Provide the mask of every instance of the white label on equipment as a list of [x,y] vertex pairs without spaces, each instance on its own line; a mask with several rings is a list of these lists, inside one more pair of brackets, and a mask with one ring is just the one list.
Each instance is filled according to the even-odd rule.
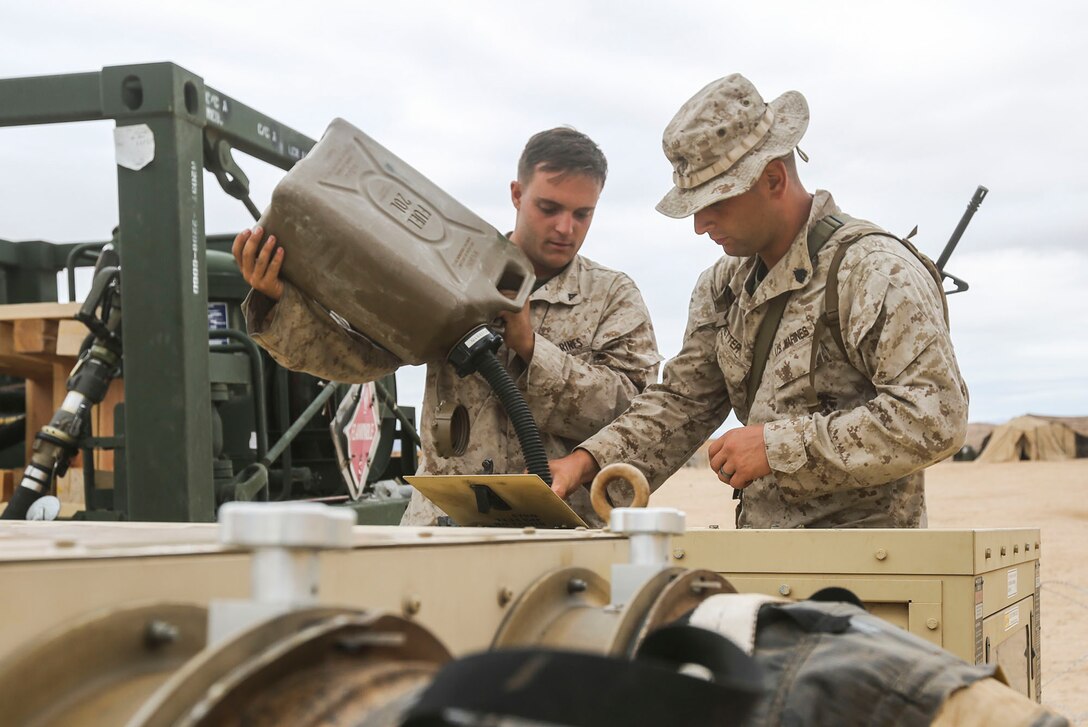
[[1015,606],[1007,611],[1004,616],[1004,630],[1007,631],[1015,627],[1019,624],[1019,606]]
[[143,169],[155,158],[155,142],[153,133],[147,124],[116,127],[114,131],[115,155],[118,166],[135,171]]
[[79,413],[80,409],[88,400],[86,396],[76,391],[69,391],[66,395],[61,405],[61,409],[69,413],[74,414]]
[[975,605],[975,619],[980,621],[983,617],[984,611],[982,602]]
[[[210,302],[207,304],[208,312],[208,327],[210,331],[218,331],[228,329],[228,307],[226,302]],[[226,345],[230,343],[229,339],[223,337],[221,338],[211,338],[210,343],[213,345]]]
[[1009,569],[1007,573],[1007,596],[1010,598],[1016,597],[1018,590],[1018,582],[1017,569]]
[[191,234],[192,266],[192,291],[194,295],[200,295],[200,268],[201,256],[199,252],[199,245],[201,225],[197,215],[200,208],[200,181],[201,177],[195,160],[190,160],[190,185],[192,205]]
[[488,330],[486,328],[482,328],[467,339],[464,344],[466,348],[469,348],[488,334]]

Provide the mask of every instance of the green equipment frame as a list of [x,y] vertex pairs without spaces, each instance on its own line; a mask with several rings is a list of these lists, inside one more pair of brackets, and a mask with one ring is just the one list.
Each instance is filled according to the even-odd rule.
[[[123,461],[128,487],[128,518],[146,521],[212,521],[215,515],[209,376],[206,247],[202,169],[214,172],[225,190],[255,210],[248,198],[248,181],[230,156],[235,149],[287,171],[311,149],[315,141],[206,85],[201,77],[171,62],[106,67],[97,72],[0,80],[0,127],[114,119],[118,127],[146,125],[154,140],[154,160],[137,170],[118,166],[119,246],[124,277],[125,323],[123,330],[125,400]],[[35,252],[43,258],[34,277],[4,282],[16,300],[41,299],[41,292],[55,285],[55,257],[70,252],[68,246]]]

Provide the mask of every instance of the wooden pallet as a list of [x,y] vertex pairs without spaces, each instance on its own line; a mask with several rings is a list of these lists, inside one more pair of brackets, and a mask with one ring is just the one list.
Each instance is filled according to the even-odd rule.
[[[84,325],[73,318],[80,307],[80,303],[31,303],[25,304],[0,305],[0,373],[26,380],[26,458],[30,457],[34,437],[41,427],[49,422],[66,395],[66,383],[88,331]],[[103,402],[92,409],[92,427],[96,436],[110,436],[113,432],[113,415],[115,405],[123,400],[123,382],[116,379],[111,385]],[[77,456],[71,463],[69,473],[57,481],[57,494],[63,503],[83,504],[84,499],[81,456]],[[22,469],[0,471],[0,499],[7,500],[22,476]],[[95,470],[113,470],[113,451],[102,451],[95,454]]]

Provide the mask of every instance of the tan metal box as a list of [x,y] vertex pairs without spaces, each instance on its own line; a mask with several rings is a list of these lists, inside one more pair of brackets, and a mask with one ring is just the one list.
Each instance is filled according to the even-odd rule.
[[871,612],[971,662],[999,664],[1014,687],[1036,701],[1040,701],[1039,529],[945,530],[732,530],[698,529],[674,540],[673,558],[680,566],[709,569],[722,574],[741,592],[759,592],[801,600],[828,586],[846,587],[856,594]]
[[[1012,685],[1039,701],[1040,631],[1038,587],[1039,530],[733,530],[693,529],[673,540],[673,563],[690,569],[703,568],[724,574],[739,591],[761,592],[801,599],[829,585],[844,586],[858,595],[873,613],[974,663],[999,663]],[[322,602],[412,615],[458,654],[487,647],[511,600],[543,574],[556,568],[578,564],[608,578],[611,564],[627,561],[627,540],[606,532],[439,528],[356,527],[354,548],[323,555],[321,586]],[[70,625],[91,612],[144,602],[167,601],[205,605],[213,598],[245,598],[248,592],[249,554],[218,545],[214,525],[117,523],[14,523],[0,527],[0,588],[18,597],[0,600],[0,660],[21,644]]]

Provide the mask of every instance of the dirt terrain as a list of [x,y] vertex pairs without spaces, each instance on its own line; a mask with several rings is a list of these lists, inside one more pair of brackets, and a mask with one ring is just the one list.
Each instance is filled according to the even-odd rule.
[[[1088,458],[1061,462],[1019,462],[996,464],[944,462],[927,471],[927,493],[930,528],[982,528],[1039,527],[1042,532],[1041,569],[1042,683],[1043,702],[1078,725],[1088,724],[1088,533]],[[682,468],[652,496],[651,505],[676,507],[687,512],[689,527],[716,524],[723,528],[733,528],[733,503],[729,491],[705,468]]]

